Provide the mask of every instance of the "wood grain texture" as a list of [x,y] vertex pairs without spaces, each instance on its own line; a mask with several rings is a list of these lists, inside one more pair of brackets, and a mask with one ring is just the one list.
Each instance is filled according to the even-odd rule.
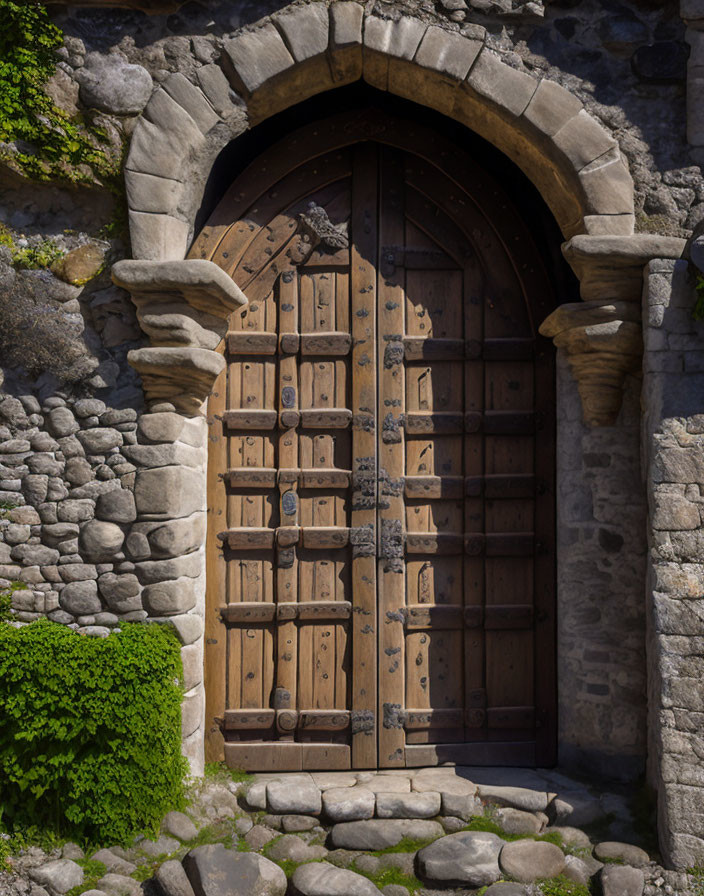
[[[192,248],[191,257],[212,258],[245,290],[250,304],[234,313],[227,332],[228,370],[210,400],[209,523],[207,548],[206,679],[209,754],[250,769],[365,768],[442,763],[549,765],[555,758],[554,366],[551,348],[537,334],[536,325],[553,307],[550,286],[529,233],[501,188],[458,148],[413,123],[393,123],[363,112],[298,132],[265,153],[234,183]],[[299,226],[310,201],[325,208],[331,224],[350,239],[346,249],[328,247]]]

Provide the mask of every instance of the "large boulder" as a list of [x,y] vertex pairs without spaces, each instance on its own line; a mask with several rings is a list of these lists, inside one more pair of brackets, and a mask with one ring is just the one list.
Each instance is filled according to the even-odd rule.
[[195,896],[193,889],[182,865],[178,860],[174,859],[165,862],[160,865],[155,874],[155,878],[161,891],[167,896]]
[[505,874],[522,883],[531,883],[537,880],[557,877],[565,870],[565,856],[560,848],[549,842],[524,839],[505,844],[501,852],[500,861],[501,868]]
[[34,881],[42,886],[47,887],[59,894],[63,894],[83,883],[84,877],[83,869],[75,862],[69,859],[58,859],[47,863],[30,871],[30,875]]
[[641,869],[628,866],[609,864],[600,871],[600,880],[603,896],[642,896],[644,889],[644,874]]
[[299,776],[291,776],[281,781],[272,781],[267,784],[266,792],[267,806],[271,812],[279,814],[311,814],[316,815],[321,812],[322,805],[321,792],[308,774]]
[[323,792],[322,797],[323,809],[328,819],[333,822],[342,822],[368,819],[373,817],[375,808],[375,794],[367,788],[361,785],[348,787],[331,788]]
[[91,53],[86,56],[84,66],[80,71],[80,98],[85,105],[115,114],[135,114],[141,112],[150,97],[153,86],[152,78],[147,70],[139,65],[129,63],[117,54],[104,55],[99,53]]
[[326,862],[317,862],[300,866],[294,873],[292,879],[292,888],[295,896],[379,896],[380,890],[367,878],[348,870],[337,867]]
[[497,835],[489,832],[465,831],[445,836],[420,850],[417,855],[418,867],[421,878],[434,885],[480,887],[496,882],[501,876],[498,862],[500,853],[504,843]]
[[183,859],[183,867],[196,896],[284,896],[287,888],[287,881],[285,873],[271,861],[255,853],[245,853],[227,849],[221,844],[209,844],[192,849]]
[[639,847],[632,844],[615,841],[605,841],[597,844],[594,850],[594,856],[603,862],[614,861],[618,861],[624,864],[636,867],[640,867],[650,863],[649,854]]
[[332,828],[330,836],[332,845],[337,849],[358,850],[377,850],[395,846],[404,838],[419,840],[427,840],[444,836],[444,830],[438,822],[418,819],[372,819],[368,820],[339,823]]

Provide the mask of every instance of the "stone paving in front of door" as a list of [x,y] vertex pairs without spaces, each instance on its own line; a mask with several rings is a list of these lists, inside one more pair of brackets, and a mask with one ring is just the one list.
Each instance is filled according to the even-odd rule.
[[[222,770],[193,785],[188,814],[173,812],[165,817],[158,841],[138,840],[131,849],[104,848],[90,858],[103,863],[107,871],[89,896],[142,896],[136,880],[145,881],[145,892],[166,896],[380,896],[588,896],[594,892],[607,896],[698,896],[703,881],[692,875],[665,870],[656,861],[653,822],[633,816],[634,788],[602,792],[555,770],[436,767],[419,769],[342,772],[259,774],[242,781]],[[23,870],[51,896],[66,892],[52,883],[74,872],[75,845],[69,843],[60,857]],[[5,890],[0,882],[2,893],[21,894],[21,888]]]

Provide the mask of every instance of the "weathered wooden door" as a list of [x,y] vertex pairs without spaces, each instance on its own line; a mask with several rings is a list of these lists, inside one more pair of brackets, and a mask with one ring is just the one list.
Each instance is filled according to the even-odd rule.
[[529,234],[501,190],[454,147],[416,127],[368,114],[333,120],[290,136],[240,175],[193,246],[191,257],[211,258],[234,277],[250,301],[232,317],[224,346],[228,364],[210,400],[208,591],[206,622],[206,689],[209,756],[249,769],[365,768],[455,763],[532,765],[554,761],[553,375],[550,348],[537,337],[537,326],[550,309],[550,291]]

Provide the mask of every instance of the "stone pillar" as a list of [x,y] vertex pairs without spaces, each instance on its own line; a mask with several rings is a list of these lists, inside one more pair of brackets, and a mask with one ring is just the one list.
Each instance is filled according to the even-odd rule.
[[218,350],[231,312],[247,300],[232,280],[212,262],[200,260],[158,262],[125,260],[113,266],[113,280],[131,292],[141,326],[151,338],[152,347],[130,351],[129,361],[141,375],[150,412],[138,419],[137,444],[130,449],[129,458],[136,466],[134,493],[137,515],[127,540],[127,549],[143,589],[142,602],[150,620],[172,623],[181,641],[186,693],[182,706],[183,749],[194,776],[202,775],[204,763],[203,621],[205,610],[205,550],[207,499],[207,422],[202,412],[215,380],[226,362]]
[[646,695],[644,587],[646,543],[645,532],[646,498],[640,475],[640,380],[634,375],[627,376],[623,385],[623,406],[610,424],[596,427],[583,422],[578,387],[564,349],[557,354],[557,605],[559,766],[583,773],[629,781],[643,773],[646,759]]
[[649,511],[648,528],[649,542],[646,599],[648,634],[649,752],[649,779],[657,794],[660,844],[665,861],[680,870],[704,862],[704,777],[701,770],[704,745],[704,540],[702,529],[704,510],[704,324],[693,321],[692,310],[695,301],[693,271],[685,260],[653,260],[647,265],[643,297],[644,358],[643,405],[643,454],[646,461]]

